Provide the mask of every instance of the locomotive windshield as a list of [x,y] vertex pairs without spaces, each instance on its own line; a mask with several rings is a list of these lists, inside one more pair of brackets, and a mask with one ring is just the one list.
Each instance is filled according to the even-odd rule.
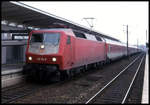
[[58,52],[59,44],[60,37],[60,33],[33,33],[31,36],[31,38],[29,44],[29,52],[41,54],[41,53],[44,54],[56,53]]
[[33,34],[32,34],[30,42],[32,43],[36,42],[34,43],[38,42],[43,43],[48,43],[53,45],[57,45],[59,43],[59,39],[60,37],[59,33],[45,33],[43,34],[37,33]]

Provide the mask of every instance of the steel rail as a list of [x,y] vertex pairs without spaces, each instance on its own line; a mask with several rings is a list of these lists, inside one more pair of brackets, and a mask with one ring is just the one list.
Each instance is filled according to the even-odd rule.
[[7,100],[1,103],[8,103],[20,98],[32,93],[36,91],[37,90],[32,90],[30,91],[25,93],[17,96],[13,98]]
[[140,55],[132,62],[125,68],[115,77],[108,83],[102,88],[93,96],[84,104],[88,104],[90,102],[99,94],[105,89],[115,80],[117,79],[115,78],[117,78],[126,70],[138,59],[139,59],[139,57],[143,54]]
[[[21,84],[17,84],[17,86],[11,86],[2,88],[1,91],[2,92],[8,91],[14,89],[25,86],[26,83],[19,83]],[[19,86],[18,87],[18,85],[19,85]]]
[[[28,86],[24,89],[24,93],[21,94],[20,95],[17,95],[12,98],[9,98],[9,95],[5,97],[5,95],[4,96],[2,96],[1,101],[2,99],[4,97],[4,98],[8,98],[8,99],[6,99],[6,100],[1,102],[3,105],[4,103],[8,103],[16,100],[20,98],[29,95],[39,90],[39,89],[41,89],[41,88],[45,88],[45,86],[37,86],[37,88],[36,89],[31,89],[31,90],[30,89],[28,90],[28,88],[31,88],[32,87],[32,84],[28,84],[31,85],[31,87],[30,86],[29,87]],[[65,82],[68,82],[68,80],[60,81],[60,82],[55,83],[54,85],[51,86],[54,86],[65,83]],[[4,89],[4,91],[1,92],[5,92],[9,90],[16,89],[16,88],[20,88],[22,85],[24,85],[23,83],[21,86],[16,86],[17,87],[9,88],[9,89],[7,89],[6,90]],[[46,87],[49,87],[49,85],[47,86]],[[27,90],[26,90],[27,89]]]
[[[29,87],[31,86],[27,87],[21,91],[24,92],[20,94],[20,92],[18,96],[18,93],[14,95],[13,96],[15,97],[11,97],[8,93],[8,96],[7,94],[2,96],[2,99],[4,96],[4,101],[2,101],[2,105],[4,103],[8,103],[20,98],[30,94],[40,89],[42,86],[40,86],[35,89],[30,88],[33,86]],[[15,87],[17,88],[21,87],[20,85],[19,87]],[[12,89],[7,89],[10,90]],[[6,97],[6,101],[5,99]]]
[[125,95],[125,96],[121,104],[124,104],[126,100],[130,90],[136,77],[139,70],[143,61],[144,57],[143,55],[143,58],[142,58],[140,63],[135,74],[129,87],[126,94]]

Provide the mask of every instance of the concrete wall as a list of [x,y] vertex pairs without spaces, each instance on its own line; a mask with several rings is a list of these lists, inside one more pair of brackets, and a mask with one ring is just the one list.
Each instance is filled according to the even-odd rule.
[[2,64],[6,64],[6,47],[2,47],[2,51],[1,55],[2,59],[0,60],[2,60]]

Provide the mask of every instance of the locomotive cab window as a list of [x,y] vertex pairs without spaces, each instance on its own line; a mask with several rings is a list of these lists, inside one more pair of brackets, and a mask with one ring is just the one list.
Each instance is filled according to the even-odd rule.
[[36,42],[42,42],[43,38],[43,34],[32,34],[31,41],[31,43]]
[[30,42],[33,43],[41,43],[54,45],[58,45],[60,38],[60,34],[58,33],[33,33],[31,37],[31,38]]
[[71,37],[69,36],[67,36],[67,44],[70,44],[71,42]]
[[41,50],[42,48],[43,50],[42,54],[45,54],[58,53],[59,45],[60,37],[60,33],[56,33],[50,32],[52,33],[33,33],[31,36],[29,47],[29,52],[34,53],[35,53],[39,54]]

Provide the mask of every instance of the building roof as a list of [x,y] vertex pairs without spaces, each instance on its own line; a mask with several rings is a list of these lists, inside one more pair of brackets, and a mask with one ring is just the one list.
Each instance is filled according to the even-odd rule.
[[119,41],[119,40],[112,37],[106,35],[102,33],[91,29],[76,23],[71,21],[57,16],[44,11],[38,9],[27,5],[20,2],[17,2],[11,1],[9,2],[2,2],[2,20],[5,20],[9,22],[13,22],[20,25],[20,24],[25,26],[26,27],[43,28],[51,28],[52,25],[57,24],[62,24],[74,29],[86,32],[93,34],[99,35],[106,38],[117,41]]

